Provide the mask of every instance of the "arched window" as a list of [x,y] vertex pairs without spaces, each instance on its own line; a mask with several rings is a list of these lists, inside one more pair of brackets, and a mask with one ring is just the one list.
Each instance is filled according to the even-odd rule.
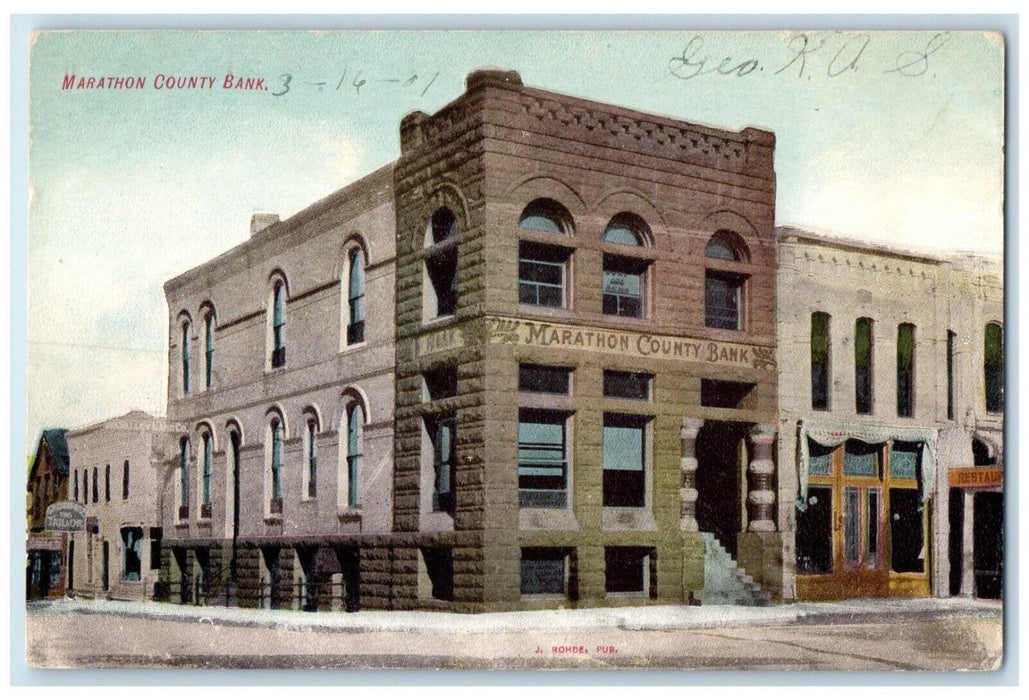
[[457,293],[457,240],[458,226],[456,216],[449,208],[443,207],[436,210],[431,217],[426,243],[425,274],[426,284],[423,285],[425,290],[424,315],[426,320],[454,314],[456,309]]
[[189,439],[184,437],[180,440],[180,465],[179,469],[180,473],[179,494],[179,511],[178,516],[180,520],[188,519],[189,505]]
[[705,326],[711,328],[734,330],[742,330],[744,326],[745,311],[744,306],[746,283],[749,275],[742,265],[750,260],[745,244],[739,235],[730,231],[719,231],[707,242],[704,253],[706,259],[705,282]]
[[363,454],[362,450],[363,428],[364,419],[362,406],[355,402],[350,404],[346,411],[346,430],[347,440],[346,445],[347,487],[346,502],[348,508],[356,508],[359,503],[358,492],[360,471]]
[[232,538],[238,530],[239,517],[240,485],[240,451],[242,439],[238,424],[231,420],[226,427],[228,434],[226,469],[225,510],[225,534],[227,538]]
[[[651,261],[637,256],[628,256],[606,251],[603,256],[602,290],[603,294],[603,314],[633,318],[644,318],[646,311],[647,273]],[[644,247],[649,240],[649,230],[645,222],[638,216],[624,211],[611,219],[603,234],[603,241],[621,246]]]
[[183,396],[188,395],[190,391],[190,383],[191,381],[190,368],[191,361],[189,343],[190,345],[191,325],[189,321],[185,320],[181,326],[181,335],[180,339],[182,372],[181,377],[181,387]]
[[272,514],[282,514],[282,475],[283,427],[279,417],[273,417],[269,424],[271,449],[270,460],[270,496],[269,509]]
[[869,318],[859,318],[855,324],[855,391],[856,413],[861,414],[871,414],[873,409],[873,363],[874,359],[873,336],[874,321]]
[[209,308],[204,314],[205,352],[204,356],[205,360],[205,388],[210,389],[213,385],[214,335],[215,319],[215,314],[213,309]]
[[810,357],[811,367],[811,406],[813,410],[830,410],[830,369],[831,354],[830,331],[830,317],[828,313],[816,312],[811,315]]
[[572,218],[567,209],[555,200],[545,198],[541,198],[532,201],[524,208],[519,219],[519,228],[551,233],[568,234],[573,232]]
[[203,452],[202,462],[201,483],[201,517],[211,517],[211,505],[210,501],[213,443],[212,437],[210,433],[206,431],[202,433],[201,439]]
[[364,272],[365,264],[363,250],[356,248],[350,253],[349,260],[348,298],[347,345],[353,345],[363,342],[365,338],[365,287]]
[[304,439],[304,482],[303,487],[306,498],[315,498],[317,494],[317,444],[318,420],[315,415],[311,414],[306,416]]
[[286,362],[285,325],[285,311],[287,288],[284,280],[278,278],[273,285],[271,304],[271,347],[270,364],[272,369],[284,367]]
[[1001,325],[996,323],[989,323],[985,330],[984,365],[986,406],[986,411],[993,413],[1003,412],[1004,406],[1004,372],[1003,329]]

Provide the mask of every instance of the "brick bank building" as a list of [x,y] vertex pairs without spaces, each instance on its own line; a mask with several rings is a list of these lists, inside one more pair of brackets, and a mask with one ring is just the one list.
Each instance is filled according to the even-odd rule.
[[475,611],[696,601],[732,589],[711,579],[712,561],[737,562],[749,575],[733,574],[749,595],[781,596],[782,572],[773,454],[777,425],[773,134],[763,130],[724,131],[525,87],[516,73],[490,70],[469,74],[465,93],[433,115],[413,112],[402,121],[399,159],[282,222],[274,215],[255,215],[250,240],[165,284],[169,310],[169,423],[185,426],[161,475],[160,504],[163,533],[159,594],[174,601],[307,609],[418,608]]

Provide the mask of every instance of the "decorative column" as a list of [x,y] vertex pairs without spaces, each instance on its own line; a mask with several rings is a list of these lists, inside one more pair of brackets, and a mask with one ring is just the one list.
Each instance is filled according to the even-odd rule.
[[703,419],[683,418],[681,432],[681,486],[679,490],[681,507],[679,529],[688,532],[697,532],[699,528],[695,517],[698,492],[695,486],[695,479],[698,463],[695,454],[695,444],[698,433],[704,423]]
[[772,457],[772,444],[776,435],[776,426],[772,424],[758,424],[750,432],[753,448],[753,458],[748,467],[749,485],[747,500],[748,510],[748,532],[776,532],[774,511],[775,493],[772,487],[772,479],[775,472],[775,466]]

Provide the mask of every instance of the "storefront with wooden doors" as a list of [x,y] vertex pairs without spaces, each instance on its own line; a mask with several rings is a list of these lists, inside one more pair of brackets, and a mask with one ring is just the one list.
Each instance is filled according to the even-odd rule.
[[809,430],[800,428],[800,489],[796,510],[796,598],[818,600],[870,597],[930,595],[929,498],[933,481],[933,441],[931,432],[870,430],[838,431]]
[[1003,590],[1003,464],[994,445],[1000,443],[999,435],[988,441],[977,436],[973,438],[971,447],[973,462],[971,466],[951,466],[948,471],[949,497],[949,525],[950,595],[996,599],[1001,598]]

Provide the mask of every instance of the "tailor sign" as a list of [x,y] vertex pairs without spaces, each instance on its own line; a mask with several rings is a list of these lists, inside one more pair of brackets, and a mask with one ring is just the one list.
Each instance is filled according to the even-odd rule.
[[83,505],[75,502],[57,502],[50,505],[47,509],[45,519],[45,530],[53,532],[77,532],[85,530],[85,513]]
[[503,317],[486,317],[480,321],[451,327],[422,335],[418,338],[418,354],[422,356],[475,344],[508,344],[559,349],[582,349],[616,354],[659,359],[669,359],[759,370],[775,370],[775,348],[707,339],[664,335]]

